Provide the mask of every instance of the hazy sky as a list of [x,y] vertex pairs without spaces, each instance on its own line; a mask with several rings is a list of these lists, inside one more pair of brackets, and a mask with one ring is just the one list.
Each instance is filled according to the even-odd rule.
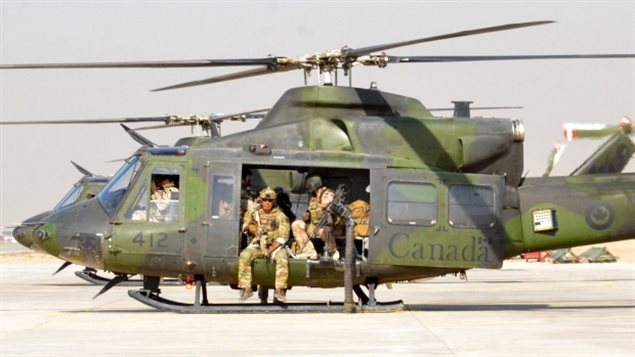
[[[387,51],[394,55],[462,55],[635,53],[635,1],[326,1],[320,2],[170,1],[0,1],[0,63],[119,61],[262,57],[269,54],[292,56],[347,46],[361,47],[508,23],[541,20],[556,20],[555,24],[418,45]],[[553,141],[562,141],[562,122],[615,123],[624,115],[635,115],[635,60],[563,60],[557,61],[433,64],[396,64],[384,69],[360,68],[354,72],[354,84],[366,88],[370,81],[377,81],[381,90],[417,97],[428,107],[448,107],[451,100],[473,100],[477,106],[516,105],[525,109],[474,113],[474,114],[522,119],[526,125],[525,168],[534,177],[542,174]],[[201,79],[243,68],[217,69],[31,70],[0,72],[0,121],[11,121],[203,114],[221,112],[229,113],[272,106],[286,89],[303,84],[300,71],[152,94],[150,89],[191,80]],[[72,159],[97,174],[113,174],[121,163],[106,163],[129,155],[139,146],[117,125],[61,125],[57,126],[0,126],[0,226],[10,225],[51,208],[81,175],[69,164]],[[586,143],[566,152],[558,172],[565,174],[573,169],[591,151]],[[159,144],[170,144],[190,133],[189,129],[173,129],[143,133]],[[252,126],[225,124],[224,134]],[[627,170],[635,171],[632,162]]]

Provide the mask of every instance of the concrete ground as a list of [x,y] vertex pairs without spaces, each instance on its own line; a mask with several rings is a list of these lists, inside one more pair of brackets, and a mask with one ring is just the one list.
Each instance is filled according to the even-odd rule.
[[[95,300],[90,299],[101,289],[74,277],[74,265],[55,276],[50,276],[60,264],[53,258],[41,258],[35,253],[22,257],[6,253],[0,255],[0,356],[219,356],[337,355],[384,356],[388,355],[423,356],[635,356],[635,263],[621,263],[560,265],[507,261],[502,270],[468,270],[467,282],[451,275],[421,282],[393,284],[391,291],[382,285],[376,293],[380,301],[403,299],[408,310],[394,313],[338,314],[261,314],[193,315],[158,312],[129,298],[126,291],[131,287],[116,287]],[[344,289],[313,289],[296,287],[287,294],[290,301],[342,301]],[[226,287],[209,285],[208,289],[211,302],[235,302],[239,293]],[[182,286],[162,287],[165,297],[191,302],[194,292]]]

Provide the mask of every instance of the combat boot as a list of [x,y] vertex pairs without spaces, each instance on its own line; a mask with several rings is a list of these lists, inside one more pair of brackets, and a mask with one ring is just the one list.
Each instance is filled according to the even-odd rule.
[[274,296],[277,301],[282,303],[286,302],[286,290],[284,289],[275,289],[275,291]]
[[251,287],[246,287],[248,288],[243,288],[240,295],[239,300],[244,301],[250,298],[253,294]]

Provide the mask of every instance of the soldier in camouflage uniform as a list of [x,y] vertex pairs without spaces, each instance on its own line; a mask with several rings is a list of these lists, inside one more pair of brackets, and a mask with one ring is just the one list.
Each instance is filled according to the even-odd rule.
[[309,236],[311,236],[316,227],[316,226],[320,219],[322,215],[323,207],[320,205],[319,198],[323,192],[323,191],[327,189],[322,187],[316,190],[315,195],[311,197],[307,208],[308,216],[307,232]]
[[259,195],[261,206],[247,212],[244,219],[243,230],[253,237],[250,243],[240,254],[238,272],[238,286],[241,290],[240,300],[247,300],[253,293],[251,289],[252,281],[252,262],[258,257],[269,257],[273,259],[276,265],[275,280],[275,298],[281,302],[286,302],[286,290],[289,271],[287,252],[284,248],[284,244],[288,241],[290,228],[288,218],[279,208],[275,207],[276,193],[270,188],[264,188]]
[[323,185],[321,177],[318,175],[313,174],[306,179],[305,185],[308,190],[310,197],[306,212],[304,212],[302,219],[307,225],[307,232],[309,236],[311,235],[319,218],[313,222],[315,214],[312,214],[319,206],[318,202],[319,192]]
[[175,185],[174,181],[168,177],[164,177],[159,180],[159,188],[151,194],[151,200],[153,201],[153,205],[150,216],[150,221],[155,222],[169,222],[178,220],[178,203],[174,204],[174,197],[173,193],[178,193],[179,189]]
[[323,215],[327,215],[326,224],[315,233],[315,237],[320,238],[325,244],[325,253],[323,258],[331,258],[334,260],[339,260],[339,254],[335,238],[343,236],[345,234],[344,221],[338,216],[333,214],[328,208],[329,205],[334,199],[336,192],[331,189],[325,188],[319,191],[317,202],[318,207],[311,213],[312,224],[315,219],[316,225]]
[[179,192],[179,189],[175,185],[174,181],[168,177],[163,177],[159,182],[159,186],[158,190],[154,191],[151,196],[151,200],[172,200],[172,192]]

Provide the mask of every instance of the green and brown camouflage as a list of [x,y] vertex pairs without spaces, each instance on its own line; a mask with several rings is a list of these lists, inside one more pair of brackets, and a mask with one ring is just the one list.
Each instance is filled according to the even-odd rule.
[[[476,268],[500,268],[503,260],[526,251],[561,248],[635,237],[635,204],[635,175],[623,174],[521,179],[524,132],[520,121],[510,119],[466,118],[436,118],[416,99],[369,89],[322,86],[290,89],[255,129],[219,138],[181,140],[173,147],[145,148],[128,160],[96,199],[73,204],[48,216],[35,242],[45,251],[77,264],[120,273],[183,278],[204,277],[205,281],[236,284],[239,253],[245,245],[240,233],[241,173],[251,171],[253,187],[280,187],[290,194],[296,211],[301,213],[309,199],[303,180],[310,174],[320,174],[329,188],[343,184],[347,189],[346,203],[362,198],[370,203],[370,234],[367,251],[357,247],[354,280],[356,284],[379,283],[429,277]],[[344,265],[290,258],[288,286],[334,287],[343,285]],[[155,173],[160,171],[178,174],[179,194],[175,201],[174,221],[152,222],[151,201],[144,201]],[[256,259],[253,268],[253,284],[274,286],[275,265],[270,260]],[[219,215],[220,202],[230,202],[230,216]],[[145,210],[145,220],[132,220],[134,210]]]

